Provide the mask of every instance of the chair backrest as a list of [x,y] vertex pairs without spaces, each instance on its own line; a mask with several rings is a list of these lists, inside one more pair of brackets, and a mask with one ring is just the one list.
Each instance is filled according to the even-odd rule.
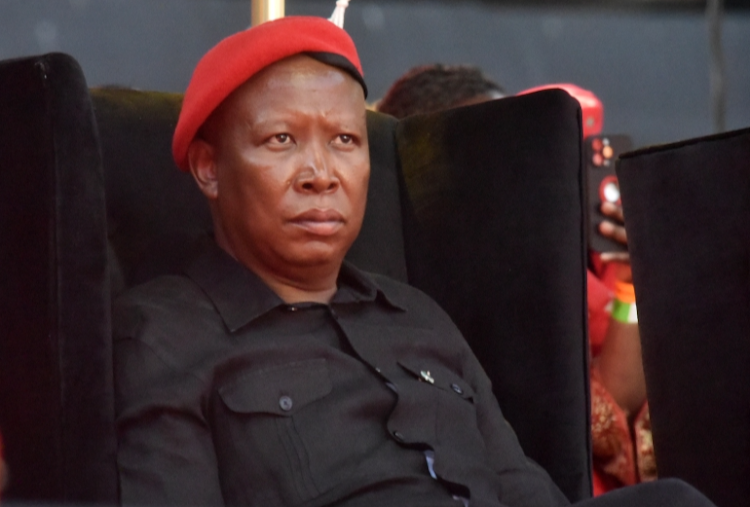
[[403,120],[396,131],[412,218],[406,222],[407,257],[410,282],[434,297],[456,322],[492,380],[502,411],[517,433],[526,454],[540,463],[572,501],[590,496],[590,445],[585,292],[585,241],[578,104],[565,92],[554,90]]
[[660,477],[680,477],[700,489],[720,507],[750,505],[750,315],[750,129],[633,152],[622,157],[618,168],[631,254],[656,456]]
[[[576,500],[590,495],[590,448],[588,441],[587,349],[585,340],[584,255],[579,116],[576,102],[558,91],[539,94],[402,122],[371,112],[368,117],[372,170],[367,212],[362,232],[348,256],[359,267],[410,282],[424,289],[444,305],[467,336],[493,380],[500,403],[528,454],[545,467],[570,499]],[[105,263],[108,237],[112,290],[101,276],[87,282],[101,290],[98,304],[108,306],[111,296],[132,285],[178,269],[193,239],[212,230],[206,203],[189,176],[178,172],[170,157],[170,141],[180,104],[179,95],[116,89],[92,90],[94,120],[86,115],[90,129],[99,134],[103,170],[98,159],[85,162],[94,169],[77,168],[78,177],[99,196],[95,209],[106,218],[106,234],[100,227],[97,248],[85,254]],[[109,313],[97,325],[108,331],[98,336],[100,347],[109,347]],[[78,388],[111,391],[110,377]],[[49,78],[45,85],[66,93],[72,84]],[[60,136],[70,132],[74,117],[60,116]],[[47,365],[64,384],[68,374],[66,366]],[[79,187],[68,185],[63,199],[75,201]],[[53,209],[60,198],[47,195],[42,202]],[[14,474],[33,474],[33,470],[13,465]],[[81,78],[75,93],[89,97]],[[41,372],[19,377],[32,384]],[[22,337],[0,336],[0,340],[21,343]],[[111,373],[110,356],[100,366]],[[28,59],[22,64],[33,67],[37,59]],[[39,169],[48,173],[60,170],[45,166]],[[69,253],[80,254],[81,247],[70,247]],[[107,212],[100,211],[105,195]],[[49,114],[44,105],[37,114]],[[77,298],[74,292],[60,298]],[[102,403],[111,409],[111,398]],[[0,412],[7,406],[0,398]]]
[[107,270],[106,222],[100,157],[93,113],[83,74],[75,61],[66,55],[56,54],[0,63],[0,203],[0,419],[11,476],[7,498],[75,502],[115,502],[117,493],[111,353],[109,288]]

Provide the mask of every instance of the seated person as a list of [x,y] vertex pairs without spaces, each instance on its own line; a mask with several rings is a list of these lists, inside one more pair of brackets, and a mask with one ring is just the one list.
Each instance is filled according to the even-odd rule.
[[[599,253],[591,251],[589,256],[590,268],[587,274],[587,285],[591,355],[591,387],[592,437],[594,460],[594,493],[598,495],[616,488],[656,479],[656,469],[637,322],[628,321],[628,311],[612,312],[614,305],[621,309],[635,303],[628,253]],[[379,111],[399,118],[480,103],[502,97],[502,88],[473,66],[432,64],[413,68],[396,81],[378,104]],[[555,88],[563,89],[579,101],[584,115],[583,138],[602,132],[603,104],[593,93],[570,84],[553,84],[533,88],[520,94]],[[611,219],[600,224],[601,234],[623,244],[628,245],[621,205],[604,203],[601,211]]]
[[[418,290],[380,276],[365,274],[342,260],[361,228],[370,170],[365,114],[365,87],[355,45],[344,31],[322,18],[292,17],[270,22],[225,39],[199,62],[188,89],[174,138],[173,151],[178,167],[190,172],[207,199],[214,220],[215,238],[202,243],[182,276],[161,277],[125,293],[115,304],[115,370],[119,468],[122,503],[130,505],[254,506],[427,507],[541,507],[567,505],[568,501],[542,469],[526,458],[494,398],[490,382],[454,324],[436,304]],[[703,496],[680,481],[666,481],[609,497],[609,505],[711,505]]]

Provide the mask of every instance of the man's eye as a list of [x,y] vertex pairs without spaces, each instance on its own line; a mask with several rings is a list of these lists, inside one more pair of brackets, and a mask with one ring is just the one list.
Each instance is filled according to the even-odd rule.
[[354,140],[353,136],[346,134],[341,134],[338,136],[341,143],[344,144],[350,144],[354,142]]
[[291,140],[291,136],[288,134],[275,134],[271,139],[271,141],[275,144],[288,144]]

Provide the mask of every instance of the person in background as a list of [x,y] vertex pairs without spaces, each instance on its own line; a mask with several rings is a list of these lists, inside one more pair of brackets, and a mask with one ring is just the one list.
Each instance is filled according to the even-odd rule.
[[[591,357],[592,439],[594,459],[594,494],[598,495],[619,487],[652,480],[657,477],[642,361],[640,340],[635,312],[635,299],[628,253],[600,253],[591,251],[589,255],[589,269],[587,273],[587,286]],[[435,64],[414,67],[396,81],[378,104],[378,111],[400,118],[474,104],[503,97],[503,88],[485,76],[479,68],[465,65],[450,66]],[[601,133],[603,118],[602,102],[591,92],[571,84],[552,84],[525,90],[518,95],[554,88],[563,89],[580,103],[583,115],[583,138]],[[601,223],[599,230],[602,235],[627,246],[627,234],[624,226],[622,206],[604,202],[601,212],[611,219]]]
[[455,107],[470,105],[504,97],[505,93],[501,86],[484,75],[478,67],[469,65],[453,65],[433,64],[414,67],[395,82],[384,97],[376,104],[377,110],[400,119],[410,115],[439,111]]

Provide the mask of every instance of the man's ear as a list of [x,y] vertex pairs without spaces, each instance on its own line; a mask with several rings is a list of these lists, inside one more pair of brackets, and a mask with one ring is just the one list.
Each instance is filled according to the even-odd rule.
[[218,191],[217,168],[215,157],[215,151],[214,147],[203,139],[195,138],[188,147],[188,160],[190,171],[203,194],[210,200],[215,200],[218,196]]

